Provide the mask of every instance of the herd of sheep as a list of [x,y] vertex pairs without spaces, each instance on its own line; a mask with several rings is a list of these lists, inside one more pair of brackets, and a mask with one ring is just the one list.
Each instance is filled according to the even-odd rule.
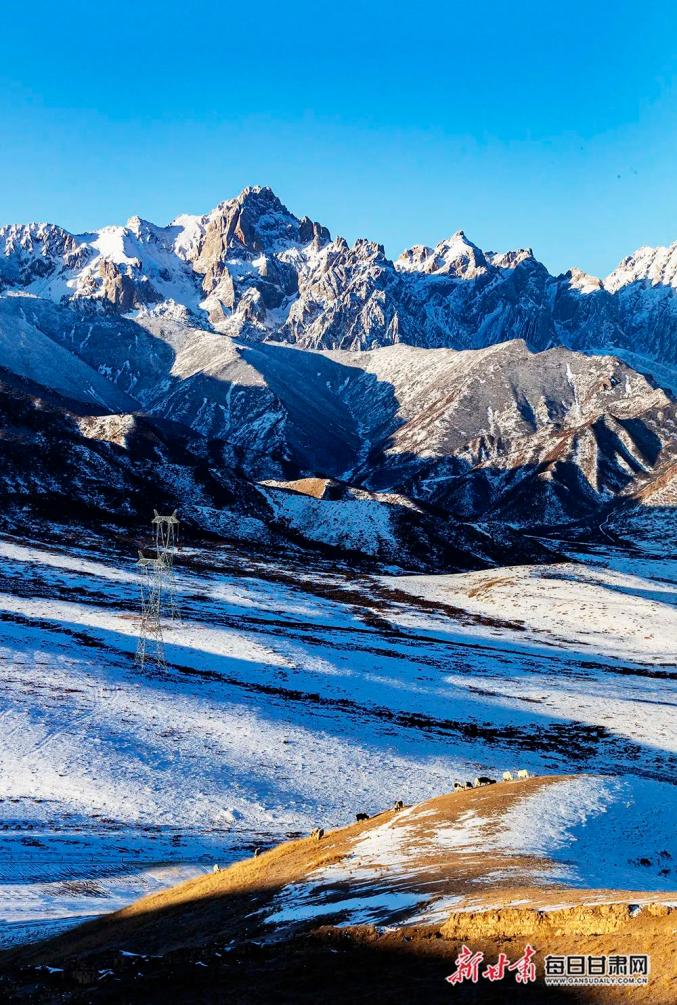
[[[482,787],[488,785],[495,784],[497,780],[486,776],[478,776],[471,782],[454,781],[454,790],[462,790]],[[521,769],[516,772],[504,771],[502,775],[502,780],[508,782],[515,780],[529,778],[529,772],[525,769]],[[324,837],[326,831],[321,827],[315,827],[309,837],[318,841]],[[356,817],[356,822],[362,822],[370,819],[370,815],[364,812],[357,812]],[[397,813],[405,808],[402,800],[397,800],[392,808]],[[261,849],[257,847],[254,851],[254,857],[258,857],[261,853]],[[213,865],[212,872],[219,872],[221,867],[217,865]]]
[[[455,781],[453,786],[455,790],[478,788],[488,785],[495,784],[497,780],[486,776],[478,776],[471,782],[469,781],[465,782]],[[520,769],[514,773],[510,771],[504,771],[502,775],[502,780],[506,782],[521,779],[526,779],[530,777],[527,769]],[[320,840],[325,834],[324,828],[317,827],[311,832],[310,837],[316,840]],[[358,812],[356,815],[356,822],[362,822],[370,819],[370,815],[364,812]],[[405,808],[402,800],[397,800],[393,807],[394,812],[398,812]]]
[[[472,781],[463,782],[455,781],[453,786],[454,790],[462,790],[482,787],[488,785],[495,784],[497,780],[486,776],[478,776]],[[510,771],[503,771],[502,780],[508,782],[515,780],[529,778],[529,772],[525,769],[520,769],[514,773]],[[321,827],[315,827],[309,837],[318,841],[324,837],[326,831]],[[364,812],[357,812],[356,817],[356,822],[362,822],[370,819],[370,815]],[[405,808],[402,800],[397,800],[392,808],[397,813]],[[254,857],[258,857],[262,850],[257,847],[254,851]],[[216,872],[220,871],[220,865],[214,865],[211,871]]]
[[[454,781],[454,790],[482,787],[486,785],[495,784],[497,780],[486,776],[478,776],[471,782],[464,782]],[[529,772],[525,769],[520,769],[514,774],[510,771],[504,771],[502,775],[502,780],[507,782],[519,779],[525,779],[529,778]]]

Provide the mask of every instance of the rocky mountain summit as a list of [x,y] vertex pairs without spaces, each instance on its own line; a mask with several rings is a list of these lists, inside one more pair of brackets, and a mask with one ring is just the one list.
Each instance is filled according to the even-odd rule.
[[173,318],[250,341],[272,339],[310,348],[363,350],[401,342],[422,347],[479,348],[520,337],[535,351],[559,344],[581,350],[627,353],[661,365],[677,362],[677,243],[667,248],[642,248],[627,258],[603,281],[573,268],[562,276],[551,276],[528,248],[501,253],[481,251],[461,230],[432,248],[416,245],[391,262],[381,245],[361,238],[352,246],[309,218],[294,216],[269,188],[252,187],[201,216],[182,215],[163,228],[133,216],[125,226],[110,226],[93,233],[74,235],[52,224],[0,227],[0,291],[21,290],[53,301],[87,303],[125,313],[138,311]]
[[[639,250],[603,281],[575,269],[553,278],[529,249],[485,253],[459,231],[434,248],[416,245],[391,262],[381,245],[361,238],[352,246],[308,217],[296,218],[268,188],[249,188],[202,216],[181,216],[163,228],[133,216],[126,225],[75,236],[52,224],[0,227],[0,379],[4,382],[3,495],[24,508],[35,495],[62,500],[73,490],[86,509],[101,504],[130,513],[155,489],[168,501],[189,497],[193,520],[228,531],[238,522],[254,537],[281,533],[383,557],[421,552],[490,562],[518,528],[547,532],[564,524],[639,534],[644,515],[671,513],[677,433],[673,398],[677,338],[677,247]],[[288,486],[306,479],[330,480],[333,489],[320,497]],[[41,443],[61,462],[45,465]],[[60,488],[58,469],[71,472]],[[12,410],[24,417],[12,430]]]

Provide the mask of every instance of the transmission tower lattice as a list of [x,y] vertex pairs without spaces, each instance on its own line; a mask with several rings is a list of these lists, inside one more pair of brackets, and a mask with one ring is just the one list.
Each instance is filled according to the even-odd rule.
[[140,588],[141,606],[141,616],[136,654],[136,660],[143,669],[148,658],[152,658],[161,669],[166,667],[162,626],[162,606],[164,567],[161,559],[145,557],[140,550],[137,564],[142,576]]
[[152,523],[155,528],[156,557],[147,557],[139,550],[137,564],[141,572],[140,596],[141,600],[141,615],[136,655],[136,659],[142,669],[149,658],[161,669],[166,669],[166,662],[162,624],[164,615],[174,621],[178,619],[178,611],[173,571],[174,557],[178,544],[178,528],[180,523],[175,512],[168,516],[159,515],[155,509]]
[[180,523],[175,509],[170,515],[161,515],[155,509],[152,523],[155,529],[155,547],[157,557],[163,561],[165,569],[164,583],[166,616],[173,621],[180,621],[180,612],[177,600],[177,594],[174,573],[174,559],[178,546],[178,539]]

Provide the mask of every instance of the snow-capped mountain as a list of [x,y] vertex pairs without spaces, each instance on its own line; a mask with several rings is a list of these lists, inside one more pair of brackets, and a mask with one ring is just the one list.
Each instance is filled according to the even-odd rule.
[[327,230],[306,218],[299,220],[290,214],[269,189],[252,188],[202,216],[183,215],[164,228],[133,216],[125,226],[110,226],[89,234],[73,235],[51,224],[0,227],[0,290],[20,290],[57,302],[89,302],[125,313],[140,308],[183,320],[190,318],[216,330],[259,337],[281,325],[298,288],[296,274],[304,254],[330,238]]
[[[115,498],[147,498],[148,487],[169,501],[188,498],[194,522],[214,527],[214,513],[243,498],[233,512],[259,522],[252,535],[281,532],[382,557],[427,552],[443,561],[490,560],[507,525],[548,529],[566,522],[636,528],[637,511],[665,512],[673,492],[676,431],[672,397],[677,324],[677,249],[640,249],[603,281],[576,270],[554,278],[528,249],[484,253],[460,231],[434,248],[415,246],[391,262],[380,245],[361,239],[351,246],[308,217],[295,218],[268,188],[250,188],[203,216],[180,216],[165,228],[134,217],[125,225],[76,236],[46,223],[0,228],[0,374],[9,390],[4,419],[11,427],[12,395],[22,396],[19,442],[32,444],[30,450],[14,449],[16,436],[5,437],[4,495],[27,503],[31,495],[53,497],[61,468],[85,505],[115,509]],[[331,481],[333,503],[287,484],[307,478]],[[493,545],[487,549],[461,521],[492,523]],[[62,461],[45,465],[41,453],[46,442]],[[41,402],[56,410],[52,435]],[[622,503],[624,518],[614,523],[610,510]],[[222,516],[221,533],[233,523]]]
[[138,310],[189,321],[198,326],[249,340],[274,339],[309,348],[364,349],[401,342],[424,347],[477,348],[521,337],[534,350],[560,344],[586,351],[628,352],[660,365],[677,362],[677,242],[668,248],[643,248],[627,258],[603,281],[575,269],[553,278],[528,248],[502,253],[482,251],[460,231],[432,248],[416,245],[392,262],[379,244],[360,238],[352,247],[309,218],[293,216],[269,188],[248,188],[203,216],[182,215],[163,228],[133,216],[125,226],[111,226],[90,234],[73,235],[52,224],[0,227],[0,291],[21,290],[50,300],[95,303],[126,313]]

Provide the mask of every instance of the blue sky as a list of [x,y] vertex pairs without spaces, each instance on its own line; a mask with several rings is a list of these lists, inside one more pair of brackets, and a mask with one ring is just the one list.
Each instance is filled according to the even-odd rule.
[[204,212],[249,184],[269,184],[293,212],[312,216],[351,241],[361,235],[383,242],[392,256],[413,243],[434,243],[460,228],[487,250],[529,245],[553,272],[575,265],[603,275],[639,245],[677,241],[677,7],[673,1],[570,3],[371,3],[225,3],[169,0],[121,4],[31,2],[5,6],[0,37],[0,222],[55,221],[76,232],[124,220],[134,213],[163,224],[181,212]]

